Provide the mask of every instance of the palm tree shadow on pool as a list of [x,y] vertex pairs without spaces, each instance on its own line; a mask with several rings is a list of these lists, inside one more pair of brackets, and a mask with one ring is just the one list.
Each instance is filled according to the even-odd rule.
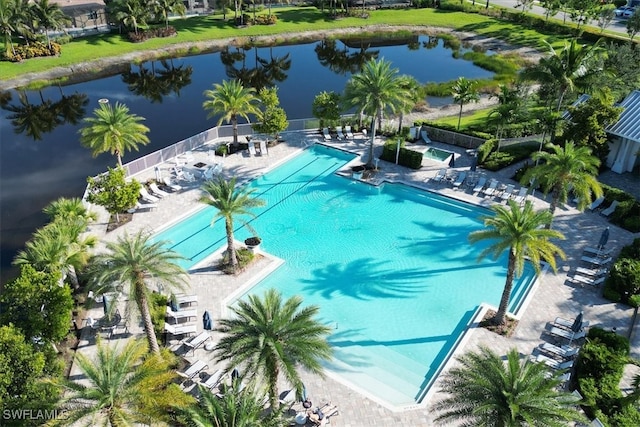
[[313,278],[302,280],[307,284],[304,289],[314,292],[320,292],[323,297],[330,298],[333,294],[338,293],[361,300],[379,298],[408,298],[417,293],[422,292],[426,285],[425,283],[419,283],[421,279],[427,278],[431,273],[422,269],[395,269],[390,266],[386,267],[387,261],[376,261],[372,258],[361,258],[346,264],[334,263],[312,271]]

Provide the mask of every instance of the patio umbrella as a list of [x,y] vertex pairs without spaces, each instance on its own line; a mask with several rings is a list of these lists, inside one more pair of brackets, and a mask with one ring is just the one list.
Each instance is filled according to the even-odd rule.
[[470,172],[471,171],[476,171],[477,163],[477,157],[475,156],[473,156],[471,160]]
[[110,298],[105,293],[103,296],[103,311],[105,316],[108,316],[109,314],[109,302]]
[[207,311],[205,311],[203,315],[203,326],[204,330],[212,330],[212,321],[210,313]]
[[155,177],[157,182],[160,182],[162,178],[161,176],[161,172],[158,166],[156,166],[155,169]]
[[449,167],[455,167],[455,154],[453,154],[452,153],[451,158],[449,162]]
[[583,329],[583,311],[580,311],[580,312],[576,317],[571,327],[572,332],[576,333]]
[[610,232],[609,227],[606,227],[603,231],[600,237],[600,239],[598,245],[598,249],[600,249],[604,247],[607,243],[609,238],[609,234]]

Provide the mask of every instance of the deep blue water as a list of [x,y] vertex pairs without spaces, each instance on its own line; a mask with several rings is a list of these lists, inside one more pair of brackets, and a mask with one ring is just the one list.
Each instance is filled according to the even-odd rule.
[[[435,47],[426,48],[428,36],[399,41],[397,45],[374,47],[368,42],[348,42],[349,46],[339,41],[333,45],[320,42],[290,46],[241,49],[232,48],[226,53],[213,53],[164,61],[156,61],[130,66],[130,72],[79,84],[49,87],[38,91],[11,91],[4,94],[0,111],[0,278],[4,283],[13,273],[10,264],[17,251],[21,249],[36,228],[47,222],[41,208],[59,197],[82,196],[86,183],[86,177],[98,174],[116,162],[108,153],[92,159],[90,152],[79,144],[77,132],[81,125],[81,118],[92,114],[100,98],[126,103],[132,112],[146,118],[151,143],[138,152],[128,153],[123,157],[126,162],[169,145],[215,125],[216,119],[207,119],[207,113],[202,109],[203,91],[220,82],[237,75],[258,86],[272,84],[278,86],[281,104],[290,119],[310,117],[313,98],[321,91],[342,91],[351,74],[357,72],[362,62],[371,57],[388,59],[403,74],[413,75],[420,83],[447,81],[463,76],[471,78],[485,78],[493,74],[466,61],[453,58],[451,52],[439,41]],[[71,115],[51,114],[61,110],[65,100],[62,96],[86,98],[86,105],[74,122],[68,120]],[[14,116],[29,109],[36,110],[28,124],[43,129],[37,140],[19,127]],[[164,87],[164,94],[157,96],[163,90],[148,90],[147,96],[129,90],[136,85],[143,88]],[[282,66],[280,70],[270,66],[279,61]],[[159,80],[174,86],[159,85]],[[181,80],[184,86],[176,90]],[[156,76],[145,79],[140,76]]]

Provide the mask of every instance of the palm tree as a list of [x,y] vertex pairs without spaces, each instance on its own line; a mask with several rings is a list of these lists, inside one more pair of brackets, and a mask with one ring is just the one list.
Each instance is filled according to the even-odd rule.
[[12,35],[16,32],[15,21],[15,0],[0,0],[0,31],[4,36],[5,53],[9,54],[10,50],[12,54],[15,55],[15,50],[12,41]]
[[[229,263],[234,272],[238,264],[234,242],[234,218],[242,216],[256,217],[250,210],[264,205],[266,201],[253,197],[255,189],[247,187],[242,187],[236,188],[236,177],[233,178],[228,181],[221,177],[216,181],[207,181],[202,187],[203,192],[207,193],[200,198],[200,202],[205,203],[217,209],[217,212],[212,219],[212,226],[218,218],[224,218],[227,240],[227,254]],[[247,222],[243,220],[243,224],[248,226]]]
[[479,102],[479,94],[475,86],[474,82],[469,80],[464,77],[459,77],[458,79],[452,88],[452,93],[454,101],[460,105],[457,129],[459,130],[460,128],[461,117],[464,104],[472,102]]
[[40,26],[44,28],[49,48],[51,50],[51,42],[49,36],[49,30],[54,30],[64,28],[64,25],[70,21],[68,17],[63,13],[58,4],[53,3],[49,3],[49,0],[37,0],[32,6],[35,17]]
[[580,45],[575,38],[569,43],[565,42],[564,47],[558,51],[545,41],[549,49],[549,56],[543,58],[535,65],[522,71],[521,77],[526,80],[534,80],[542,83],[543,87],[547,86],[551,92],[555,94],[557,101],[557,112],[561,109],[565,96],[571,93],[588,91],[605,77],[603,64],[604,54],[600,40],[591,46]]
[[67,277],[75,289],[79,289],[79,283],[77,271],[85,267],[89,260],[90,255],[89,250],[96,245],[97,241],[95,236],[80,237],[85,232],[87,224],[86,220],[79,221],[73,218],[60,218],[35,232],[32,239],[25,244],[25,249],[19,252],[14,259],[14,265],[30,264],[37,270],[60,274],[60,283]]
[[178,13],[182,17],[184,17],[186,12],[186,8],[181,0],[154,0],[153,5],[156,14],[160,14],[164,19],[166,28],[168,29],[168,15],[171,13]]
[[401,132],[405,113],[410,113],[422,97],[420,93],[420,83],[412,76],[404,75],[400,76],[401,82],[401,86],[406,90],[409,95],[405,100],[405,104],[399,109],[399,119],[398,132]]
[[94,110],[94,117],[84,119],[86,126],[79,130],[81,143],[91,149],[94,157],[104,152],[110,152],[117,157],[118,165],[122,168],[122,156],[126,150],[138,150],[139,145],[145,145],[149,143],[149,138],[145,135],[149,132],[149,128],[140,123],[144,118],[130,113],[126,105],[117,102],[113,108],[110,103],[104,103]]
[[79,351],[76,355],[76,361],[86,379],[82,383],[63,379],[53,381],[67,392],[60,404],[66,415],[51,425],[101,425],[113,427],[127,425],[156,425],[168,422],[170,410],[183,409],[194,402],[193,398],[181,391],[173,381],[176,375],[171,369],[172,356],[168,352],[162,355],[145,355],[147,348],[143,340],[129,340],[121,350],[117,346],[103,345],[98,340],[96,357],[93,361]]
[[565,204],[571,192],[577,197],[577,208],[582,211],[591,203],[592,199],[602,196],[603,190],[597,178],[600,161],[597,157],[592,155],[591,147],[583,146],[577,147],[573,142],[569,142],[563,147],[552,144],[547,144],[548,151],[542,151],[532,154],[532,159],[536,161],[537,166],[530,168],[523,176],[521,182],[530,182],[534,180],[542,185],[545,194],[551,192],[552,197],[549,209],[553,216],[557,207]]
[[345,92],[343,99],[348,108],[356,107],[358,111],[372,117],[371,130],[367,167],[373,168],[375,134],[376,130],[376,118],[379,122],[386,111],[394,113],[402,109],[411,95],[403,84],[404,80],[398,75],[398,68],[391,68],[391,63],[384,60],[376,61],[372,59],[364,64],[361,73],[353,75],[346,85]]
[[226,389],[223,395],[219,397],[211,391],[199,385],[200,398],[197,406],[187,409],[180,418],[184,419],[186,425],[197,427],[274,427],[282,425],[277,412],[273,412],[272,415],[264,416],[263,396],[257,393],[250,387],[244,387],[239,391],[235,384]]
[[435,404],[433,409],[443,412],[436,418],[436,422],[461,421],[464,425],[485,426],[558,426],[567,426],[569,421],[580,421],[584,419],[576,408],[579,399],[575,396],[557,389],[560,383],[559,373],[551,373],[544,364],[535,362],[527,357],[521,358],[516,348],[511,350],[507,354],[505,363],[502,357],[485,347],[481,347],[478,353],[470,352],[459,357],[460,366],[453,367],[443,377],[441,390],[448,396]]
[[233,367],[243,367],[247,377],[263,378],[266,382],[271,407],[275,409],[278,402],[278,380],[282,372],[287,381],[294,387],[300,396],[304,390],[297,368],[301,367],[314,374],[323,375],[322,360],[331,360],[332,350],[326,339],[332,330],[315,319],[320,309],[316,306],[308,306],[301,309],[302,301],[300,296],[294,296],[283,302],[281,294],[276,289],[269,289],[262,298],[255,295],[248,295],[248,301],[243,300],[231,309],[234,316],[219,321],[218,331],[224,334],[214,349],[217,361],[228,361],[229,370]]
[[484,249],[478,256],[478,261],[490,255],[496,260],[508,249],[508,260],[506,280],[498,310],[492,322],[498,325],[504,324],[512,288],[514,276],[520,276],[523,271],[525,260],[528,259],[539,274],[541,261],[545,261],[556,271],[555,255],[565,259],[565,253],[548,239],[552,238],[565,239],[561,232],[541,227],[551,223],[552,215],[548,210],[534,212],[532,202],[527,201],[522,209],[514,200],[508,200],[508,206],[496,205],[491,207],[494,215],[481,217],[486,228],[470,233],[469,238],[471,244],[486,240],[491,240],[495,242]]
[[204,94],[207,99],[203,104],[203,108],[209,111],[208,119],[219,114],[221,115],[217,123],[218,127],[224,121],[233,125],[233,144],[238,145],[238,139],[237,120],[239,116],[249,121],[249,114],[257,114],[258,109],[256,105],[258,101],[253,88],[245,88],[240,81],[236,80],[228,81],[224,80],[221,84],[214,84],[214,90],[205,90]]
[[61,219],[69,219],[71,218],[84,220],[88,225],[88,223],[97,219],[97,214],[87,209],[80,198],[69,198],[61,197],[56,200],[48,204],[42,211],[52,220]]
[[[141,232],[133,236],[124,235],[115,242],[107,242],[107,252],[95,255],[93,265],[90,274],[93,281],[93,287],[99,290],[104,290],[116,284],[128,285],[129,304],[136,307],[141,316],[150,351],[156,354],[160,352],[151,317],[149,305],[149,296],[151,292],[146,282],[151,278],[156,282],[161,282],[166,289],[170,290],[174,288],[180,289],[184,286],[186,279],[186,271],[176,263],[183,258],[172,250],[165,248],[166,241],[152,242],[151,237]],[[125,312],[129,313],[132,311],[129,306]]]

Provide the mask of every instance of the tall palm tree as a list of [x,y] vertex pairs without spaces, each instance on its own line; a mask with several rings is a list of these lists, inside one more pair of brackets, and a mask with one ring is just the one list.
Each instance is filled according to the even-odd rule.
[[83,145],[91,149],[94,157],[104,152],[110,152],[117,157],[118,165],[122,168],[122,161],[121,156],[128,150],[138,150],[139,145],[145,145],[149,143],[149,138],[145,135],[149,132],[149,128],[140,123],[145,118],[130,113],[126,105],[116,102],[115,107],[108,103],[104,103],[94,110],[94,116],[84,119],[86,125],[78,131],[81,136],[80,140]]
[[10,50],[12,54],[15,55],[15,49],[12,42],[12,35],[16,32],[15,19],[15,0],[0,0],[0,31],[4,37],[5,54],[9,54]]
[[[136,307],[142,318],[144,328],[151,352],[156,354],[160,352],[151,317],[149,303],[150,290],[147,282],[151,277],[155,281],[162,282],[163,286],[169,290],[173,288],[182,289],[186,280],[186,271],[176,263],[183,258],[165,246],[165,241],[152,242],[151,237],[141,232],[133,236],[124,235],[115,242],[107,242],[107,252],[99,254],[94,257],[93,267],[90,271],[94,289],[103,290],[112,287],[114,283],[128,286],[129,304]],[[133,311],[128,308],[127,313]]]
[[343,99],[348,108],[356,107],[358,111],[372,117],[371,128],[371,138],[369,144],[367,167],[373,167],[375,135],[376,131],[376,119],[380,122],[385,112],[395,113],[403,108],[411,94],[403,85],[404,80],[399,76],[397,68],[391,68],[391,63],[384,60],[376,61],[372,59],[365,63],[360,73],[353,75],[346,85],[345,92]]
[[514,200],[508,200],[508,206],[498,205],[493,205],[491,209],[494,215],[480,217],[484,223],[484,229],[473,232],[469,235],[469,242],[475,243],[487,240],[494,241],[491,245],[485,248],[478,256],[478,261],[489,255],[496,259],[508,250],[508,260],[506,280],[498,310],[492,322],[498,325],[504,324],[512,288],[514,277],[522,274],[525,261],[528,257],[536,271],[540,272],[540,261],[546,261],[556,272],[556,254],[565,260],[565,253],[548,239],[565,239],[561,232],[541,227],[551,223],[552,215],[548,210],[534,212],[532,202],[527,201],[522,209]]
[[162,16],[165,22],[165,27],[168,28],[168,18],[169,14],[173,13],[177,13],[182,17],[184,17],[186,13],[186,8],[182,1],[178,0],[154,0],[152,6],[156,13]]
[[589,91],[604,77],[604,62],[605,54],[600,40],[591,46],[580,45],[576,39],[572,39],[570,43],[566,41],[562,49],[556,50],[546,41],[549,51],[549,56],[541,59],[537,64],[522,71],[521,78],[541,82],[543,87],[547,86],[557,99],[557,111],[561,110],[566,94]]
[[591,147],[583,146],[576,146],[573,142],[569,142],[563,147],[552,144],[547,144],[548,151],[542,151],[532,154],[532,159],[536,161],[537,166],[530,168],[523,176],[521,182],[527,183],[533,180],[540,183],[545,194],[551,192],[552,197],[549,209],[553,216],[558,206],[563,206],[567,201],[570,193],[574,194],[578,200],[577,204],[578,210],[583,210],[591,203],[592,199],[602,196],[603,190],[597,178],[600,161],[597,157],[592,155]]
[[459,115],[458,120],[457,128],[459,131],[461,120],[462,112],[464,104],[467,104],[471,102],[479,102],[479,93],[475,87],[475,83],[469,80],[464,77],[459,77],[458,79],[452,88],[452,93],[454,102],[460,105]]
[[278,380],[281,374],[297,391],[300,396],[304,390],[297,368],[301,367],[314,374],[323,375],[322,360],[331,360],[332,350],[326,339],[332,330],[315,319],[320,309],[316,306],[308,306],[301,309],[302,301],[300,296],[294,296],[283,302],[281,294],[276,289],[268,289],[262,298],[256,295],[250,295],[232,308],[233,316],[219,321],[218,331],[224,334],[215,348],[215,354],[218,361],[229,361],[228,368],[242,367],[247,377],[261,378],[266,382],[270,405],[274,409],[278,402]]
[[194,402],[193,398],[180,390],[173,381],[176,376],[175,372],[170,368],[171,356],[168,352],[162,355],[147,355],[147,346],[142,340],[129,340],[122,349],[109,345],[104,345],[98,340],[96,354],[93,361],[79,351],[76,355],[76,361],[87,380],[81,383],[63,379],[53,381],[66,391],[60,405],[65,411],[66,417],[62,417],[51,425],[101,425],[114,427],[128,425],[157,425],[169,422],[169,414],[171,410],[184,409]]
[[551,373],[546,365],[534,362],[528,357],[521,358],[516,348],[511,350],[507,354],[505,363],[502,357],[485,347],[481,347],[478,353],[470,352],[459,357],[460,366],[454,367],[444,375],[441,390],[448,396],[435,404],[433,409],[443,412],[436,418],[436,422],[460,421],[465,425],[484,426],[540,426],[566,426],[571,421],[582,421],[584,417],[575,409],[579,400],[575,395],[556,390],[560,384],[559,373]]
[[96,245],[97,241],[95,236],[80,237],[86,230],[87,223],[83,220],[79,221],[73,218],[61,218],[34,232],[33,239],[25,244],[25,249],[19,252],[14,259],[14,265],[30,264],[37,270],[60,274],[61,284],[67,277],[75,289],[79,289],[79,283],[77,271],[83,268],[87,265],[90,255],[90,249]]
[[398,132],[401,132],[405,113],[410,113],[415,107],[419,100],[423,98],[420,93],[420,85],[418,81],[412,76],[404,75],[400,77],[401,81],[401,85],[407,92],[409,96],[405,99],[405,103],[399,110],[399,119]]
[[70,19],[63,13],[58,4],[53,3],[49,3],[49,0],[38,0],[33,3],[32,8],[35,17],[39,25],[44,28],[49,48],[51,49],[51,42],[49,36],[49,30],[55,30],[64,28],[64,25],[69,23]]
[[[235,177],[227,181],[223,177],[219,177],[217,181],[208,181],[202,186],[202,190],[205,194],[200,198],[200,202],[205,203],[217,209],[217,212],[212,219],[212,226],[218,218],[224,218],[227,241],[227,253],[230,266],[235,271],[238,264],[235,248],[234,239],[234,218],[243,216],[256,217],[251,209],[265,205],[265,201],[254,197],[255,189],[247,187],[240,187],[236,188],[236,179]],[[248,225],[247,221],[243,221],[243,224]]]
[[219,126],[224,121],[233,125],[233,141],[234,145],[238,145],[238,138],[237,121],[239,116],[249,121],[249,114],[257,114],[258,110],[257,105],[258,101],[253,88],[245,88],[239,80],[233,80],[229,81],[225,80],[220,84],[214,84],[214,90],[205,90],[204,94],[207,99],[203,104],[203,108],[209,111],[208,118],[221,114],[217,124]]

